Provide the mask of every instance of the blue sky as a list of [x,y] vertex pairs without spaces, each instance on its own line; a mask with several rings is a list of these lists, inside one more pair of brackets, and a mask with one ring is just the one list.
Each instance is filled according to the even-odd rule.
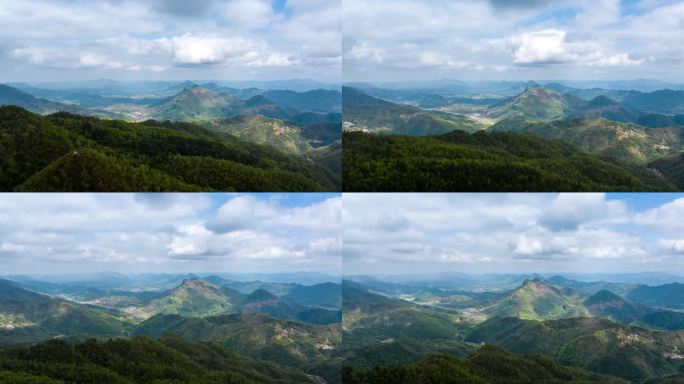
[[684,51],[680,48],[684,37],[684,2],[667,0],[469,0],[460,1],[440,0],[429,1],[399,0],[389,2],[377,0],[345,0],[343,4],[343,61],[345,81],[417,80],[452,78],[466,80],[544,80],[557,79],[580,80],[609,80],[647,78],[684,83]]
[[341,76],[341,2],[322,0],[201,0],[197,1],[175,0],[34,0],[28,1],[0,0],[0,82],[27,81],[81,80],[107,78],[122,80],[194,79],[237,80],[266,80],[304,78],[333,82],[339,81]]
[[345,274],[425,273],[451,271],[471,273],[596,272],[611,273],[657,271],[684,274],[684,194],[595,194],[345,194],[343,205],[343,268]]
[[0,194],[0,259],[3,274],[28,273],[40,274],[112,271],[128,273],[157,272],[284,272],[313,271],[330,274],[339,274],[341,269],[341,195],[332,193],[310,194],[191,194],[174,193],[166,194]]

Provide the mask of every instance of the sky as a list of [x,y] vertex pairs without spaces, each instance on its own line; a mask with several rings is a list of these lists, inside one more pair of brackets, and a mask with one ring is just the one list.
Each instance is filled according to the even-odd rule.
[[348,275],[379,275],[417,273],[459,272],[475,274],[484,273],[620,273],[655,271],[684,274],[684,194],[635,193],[631,194],[596,194],[590,193],[568,194],[436,194],[345,194],[343,204],[343,274]]
[[0,82],[39,82],[65,80],[111,79],[120,80],[275,80],[302,78],[338,83],[341,79],[341,2],[325,0],[24,0],[0,0]]
[[649,78],[684,84],[684,52],[680,43],[684,40],[684,1],[656,0],[424,0],[344,0],[342,13],[344,81],[378,81],[456,79],[477,81],[483,80],[617,80]]
[[109,272],[132,273],[200,273],[205,272],[260,273],[317,272],[339,276],[341,272],[341,195],[332,193],[312,194],[185,194],[181,193],[127,194],[51,194],[0,194],[0,274],[48,274]]

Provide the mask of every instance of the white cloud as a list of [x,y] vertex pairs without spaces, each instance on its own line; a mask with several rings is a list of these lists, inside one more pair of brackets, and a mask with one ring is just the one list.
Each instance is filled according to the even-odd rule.
[[249,227],[253,224],[256,199],[250,196],[238,196],[228,201],[219,208],[214,218],[209,221],[207,227],[213,231],[219,233],[223,233],[238,229]]
[[[400,0],[390,2],[349,0],[343,2],[343,15],[345,75],[347,81],[369,81],[455,78],[463,80],[535,80],[573,78],[627,79],[643,77],[644,72],[653,77],[678,82],[684,81],[684,53],[679,48],[684,37],[684,2],[642,2],[638,4],[627,4],[618,0],[576,0],[507,2],[490,0],[460,1],[437,0],[433,1]],[[458,15],[458,22],[454,22],[454,15]]]
[[[581,193],[576,194],[345,194],[343,208],[343,248],[345,273],[352,274],[436,272],[450,270],[465,272],[558,272],[598,270],[624,271],[629,270],[643,270],[643,266],[651,263],[651,269],[682,268],[684,263],[663,254],[663,244],[652,238],[657,235],[648,230],[641,232],[635,224],[643,220],[644,213],[631,212],[628,203],[613,195]],[[672,211],[672,206],[665,204],[659,214]],[[650,219],[659,223],[663,216]],[[673,219],[678,212],[672,212]]]
[[189,34],[185,34],[168,39],[161,39],[157,42],[162,46],[169,47],[172,53],[174,63],[179,64],[214,64],[221,63],[233,58],[245,55],[252,51],[265,48],[264,46],[250,40],[239,37],[226,38],[213,35],[201,36]]
[[650,209],[637,215],[635,219],[637,223],[655,227],[671,231],[684,231],[684,198],[679,198],[677,199],[666,203],[658,207]]
[[677,253],[684,254],[684,239],[670,240],[666,239],[662,239],[658,243],[664,251]]
[[32,1],[0,1],[0,52],[3,56],[5,81],[81,80],[85,78],[100,78],[99,71],[107,70],[106,78],[143,79],[226,79],[237,80],[251,78],[313,78],[330,81],[339,81],[341,74],[340,2],[317,1],[313,2],[288,1],[283,12],[273,8],[270,0],[209,0],[190,6],[185,2],[176,0],[152,1],[124,0],[87,1],[83,0],[63,1],[38,0]]
[[542,253],[543,247],[541,241],[534,239],[529,239],[525,236],[521,236],[518,240],[514,249],[514,253],[521,255],[532,255]]
[[[4,274],[24,272],[28,264],[35,273],[82,272],[112,270],[125,272],[280,271],[313,270],[337,274],[341,267],[340,200],[339,196],[292,206],[283,205],[278,198],[261,195],[229,194],[155,194],[11,194],[0,197],[0,258]],[[308,194],[299,198],[306,202]]]
[[564,46],[565,33],[567,32],[553,29],[525,33],[511,38],[511,43],[516,46],[514,53],[514,62],[517,64],[524,64],[552,62],[554,61],[559,62],[566,61],[570,59],[569,55]]

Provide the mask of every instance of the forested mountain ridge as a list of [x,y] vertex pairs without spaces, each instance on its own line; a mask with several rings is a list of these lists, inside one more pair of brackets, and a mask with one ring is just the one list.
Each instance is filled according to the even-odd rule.
[[318,383],[313,377],[304,373],[272,363],[254,359],[230,352],[216,344],[192,342],[173,335],[168,335],[157,340],[141,337],[130,339],[112,339],[105,341],[89,340],[75,345],[58,339],[24,348],[0,351],[0,381],[8,383],[76,384],[95,383],[130,384],[167,383],[193,383],[285,384]]
[[[639,285],[611,283],[628,295],[633,290],[638,302],[628,300],[599,286],[610,288],[610,284],[586,283],[586,292],[554,285],[539,278],[525,280],[518,288],[497,294],[473,296],[460,306],[445,308],[440,303],[415,302],[426,291],[460,300],[462,292],[443,290],[433,281],[403,283],[386,288],[395,294],[387,296],[376,293],[364,283],[347,283],[343,290],[346,311],[343,332],[344,366],[348,367],[346,375],[353,373],[366,380],[383,378],[375,375],[380,370],[398,380],[392,373],[406,375],[411,364],[433,354],[446,354],[456,357],[465,357],[484,344],[495,345],[515,354],[538,354],[554,360],[558,364],[580,368],[586,373],[619,377],[634,383],[676,374],[682,364],[679,351],[684,341],[683,320],[680,313],[642,304],[653,297],[664,299],[663,293],[675,288],[672,284],[653,287]],[[555,275],[552,280],[569,285],[573,282]],[[492,379],[482,382],[517,382]],[[497,366],[496,361],[489,361],[491,369]],[[396,365],[401,367],[369,368]],[[669,304],[676,303],[679,299],[673,299]]]
[[510,383],[518,384],[551,383],[559,384],[564,383],[590,384],[595,383],[626,384],[627,382],[617,378],[600,375],[583,370],[559,365],[547,357],[532,355],[516,355],[490,345],[482,347],[464,359],[443,355],[434,355],[412,364],[382,366],[365,372],[346,367],[343,371],[343,382],[354,384],[476,384],[499,384]]
[[581,118],[579,119],[563,120],[551,122],[529,122],[514,119],[503,120],[488,128],[489,131],[498,132],[506,131],[529,132],[549,140],[561,140],[569,143],[584,151],[605,157],[617,159],[624,162],[643,165],[672,154],[677,154],[683,149],[684,127],[648,128],[634,124],[611,121],[604,118],[592,119]]
[[79,116],[62,112],[48,116],[40,116],[16,107],[0,107],[0,130],[3,134],[0,138],[2,179],[0,185],[1,190],[76,191],[126,191],[241,190],[260,191],[333,190],[338,188],[335,176],[306,158],[284,154],[268,147],[244,142],[229,135],[210,131],[192,124],[163,122],[130,123]]
[[534,135],[509,132],[481,132],[470,134],[460,131],[455,131],[445,135],[421,137],[371,135],[363,132],[344,132],[343,185],[345,191],[447,191],[451,192],[466,191],[668,191],[675,190],[674,184],[658,173],[645,167],[633,166],[591,155],[563,142],[546,140]]

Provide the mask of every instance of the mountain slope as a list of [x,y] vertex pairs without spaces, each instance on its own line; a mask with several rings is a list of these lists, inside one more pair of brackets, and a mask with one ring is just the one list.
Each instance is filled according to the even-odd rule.
[[514,353],[527,353],[544,354],[552,357],[560,363],[579,367],[600,373],[613,375],[637,382],[653,377],[678,372],[681,361],[669,357],[672,353],[676,353],[684,341],[684,333],[652,331],[633,326],[621,325],[606,319],[594,318],[577,318],[546,321],[542,322],[509,318],[492,318],[475,327],[466,337],[466,341],[492,343]]
[[263,314],[249,314],[245,313],[201,318],[186,318],[176,315],[157,315],[141,323],[133,334],[158,337],[168,332],[195,341],[208,341],[219,344],[233,351],[249,356],[295,367],[313,367],[328,360],[339,346],[341,339],[339,324],[327,325],[310,325],[288,320],[279,320]]
[[684,148],[684,129],[678,127],[664,128],[647,128],[632,124],[616,122],[602,119],[577,119],[557,121],[547,123],[527,122],[520,120],[504,120],[492,126],[488,130],[495,132],[511,131],[518,132],[528,132],[549,140],[560,140],[570,143],[580,149],[594,154],[617,159],[624,162],[642,165],[673,153],[677,153]]
[[381,136],[354,132],[344,132],[343,168],[344,190],[357,192],[370,191],[446,191],[450,192],[467,191],[623,191],[674,190],[673,186],[659,174],[649,169],[607,161],[579,150],[566,143],[546,140],[533,135],[509,132],[480,132],[473,134],[455,131],[449,134],[432,137]]
[[185,316],[210,316],[219,314],[234,313],[238,311],[240,303],[244,298],[243,294],[235,290],[220,287],[203,280],[197,279],[186,279],[178,286],[166,292],[165,294],[151,300],[141,308],[132,308],[133,313],[137,314],[139,310],[143,316],[148,317],[159,314],[177,314]]
[[22,90],[2,84],[0,84],[0,105],[12,105],[20,107],[32,112],[40,114],[48,114],[63,111],[77,113],[82,111],[76,106],[56,102],[36,97]]
[[[45,117],[30,113],[20,108],[0,106],[0,190],[111,191],[138,190],[142,191],[211,190],[287,191],[337,189],[336,177],[307,158],[285,154],[272,148],[242,141],[230,135],[212,131],[187,123],[153,122],[135,123],[84,117],[63,112]],[[80,172],[85,172],[92,180],[80,180]],[[35,174],[37,179],[27,182]]]
[[628,324],[638,320],[643,314],[632,305],[619,296],[607,290],[601,290],[586,299],[583,303],[587,308],[591,315],[599,317],[606,317],[618,322]]
[[424,110],[413,106],[392,103],[369,95],[357,89],[349,87],[343,87],[342,95],[343,115],[346,129],[364,131],[381,134],[403,134],[413,136],[440,134],[455,130],[474,131],[482,128],[479,124],[462,116]]
[[590,100],[585,104],[575,108],[575,109],[570,115],[572,116],[588,118],[604,118],[612,121],[625,122],[636,122],[642,115],[642,113],[625,107],[621,104],[605,96],[602,95]]
[[252,116],[239,116],[216,120],[207,123],[207,127],[214,130],[229,133],[241,139],[258,144],[268,145],[286,153],[296,154],[300,155],[310,151],[312,147],[308,141],[303,137],[302,130],[299,126],[282,120],[267,118],[260,115]]
[[656,160],[650,163],[648,166],[656,170],[662,174],[676,186],[680,190],[684,190],[684,153],[672,156]]
[[115,384],[144,383],[220,383],[263,384],[285,384],[316,383],[310,376],[292,369],[238,355],[210,343],[194,343],[175,336],[166,336],[157,341],[142,337],[126,340],[120,339],[104,341],[91,340],[78,344],[71,344],[61,340],[52,340],[23,349],[16,349],[0,352],[0,381],[11,383],[111,383]]
[[430,384],[443,383],[447,384],[530,383],[581,383],[586,384],[597,383],[608,383],[617,384],[626,382],[618,379],[602,376],[578,369],[562,366],[543,356],[525,356],[515,355],[493,346],[484,346],[464,359],[443,355],[435,355],[413,364],[405,365],[381,367],[365,372],[348,369],[343,370],[343,382],[354,384]]
[[343,305],[343,333],[345,348],[355,348],[375,342],[391,342],[404,339],[429,340],[455,340],[458,332],[458,317],[447,313],[412,304],[402,300],[386,297],[369,291],[351,282],[344,282],[342,291]]
[[196,85],[192,85],[184,88],[181,92],[162,101],[156,105],[152,106],[153,110],[152,116],[157,120],[188,121],[199,121],[217,117],[224,115],[225,110],[233,103],[234,99],[226,95],[219,95],[205,88]]
[[508,118],[520,117],[530,120],[552,121],[562,119],[572,113],[576,107],[583,103],[581,100],[572,96],[564,95],[546,88],[539,86],[534,86],[527,89],[507,102],[492,106],[488,109],[487,114],[490,118],[501,120]]
[[582,302],[584,298],[573,290],[558,287],[538,279],[527,280],[518,288],[492,305],[483,309],[489,316],[510,317],[516,317],[521,319],[540,320],[555,319],[573,317],[588,316],[589,312]]
[[130,323],[104,310],[79,304],[65,300],[51,297],[29,291],[15,283],[5,280],[0,280],[0,346],[22,344],[34,342],[57,336],[81,339],[94,336],[113,337],[126,335],[131,327]]
[[282,319],[297,320],[315,324],[332,324],[341,322],[341,311],[337,310],[331,310],[320,308],[308,307],[295,303],[284,301],[264,289],[259,289],[246,296],[241,303],[240,312],[248,313],[255,312],[267,314]]

